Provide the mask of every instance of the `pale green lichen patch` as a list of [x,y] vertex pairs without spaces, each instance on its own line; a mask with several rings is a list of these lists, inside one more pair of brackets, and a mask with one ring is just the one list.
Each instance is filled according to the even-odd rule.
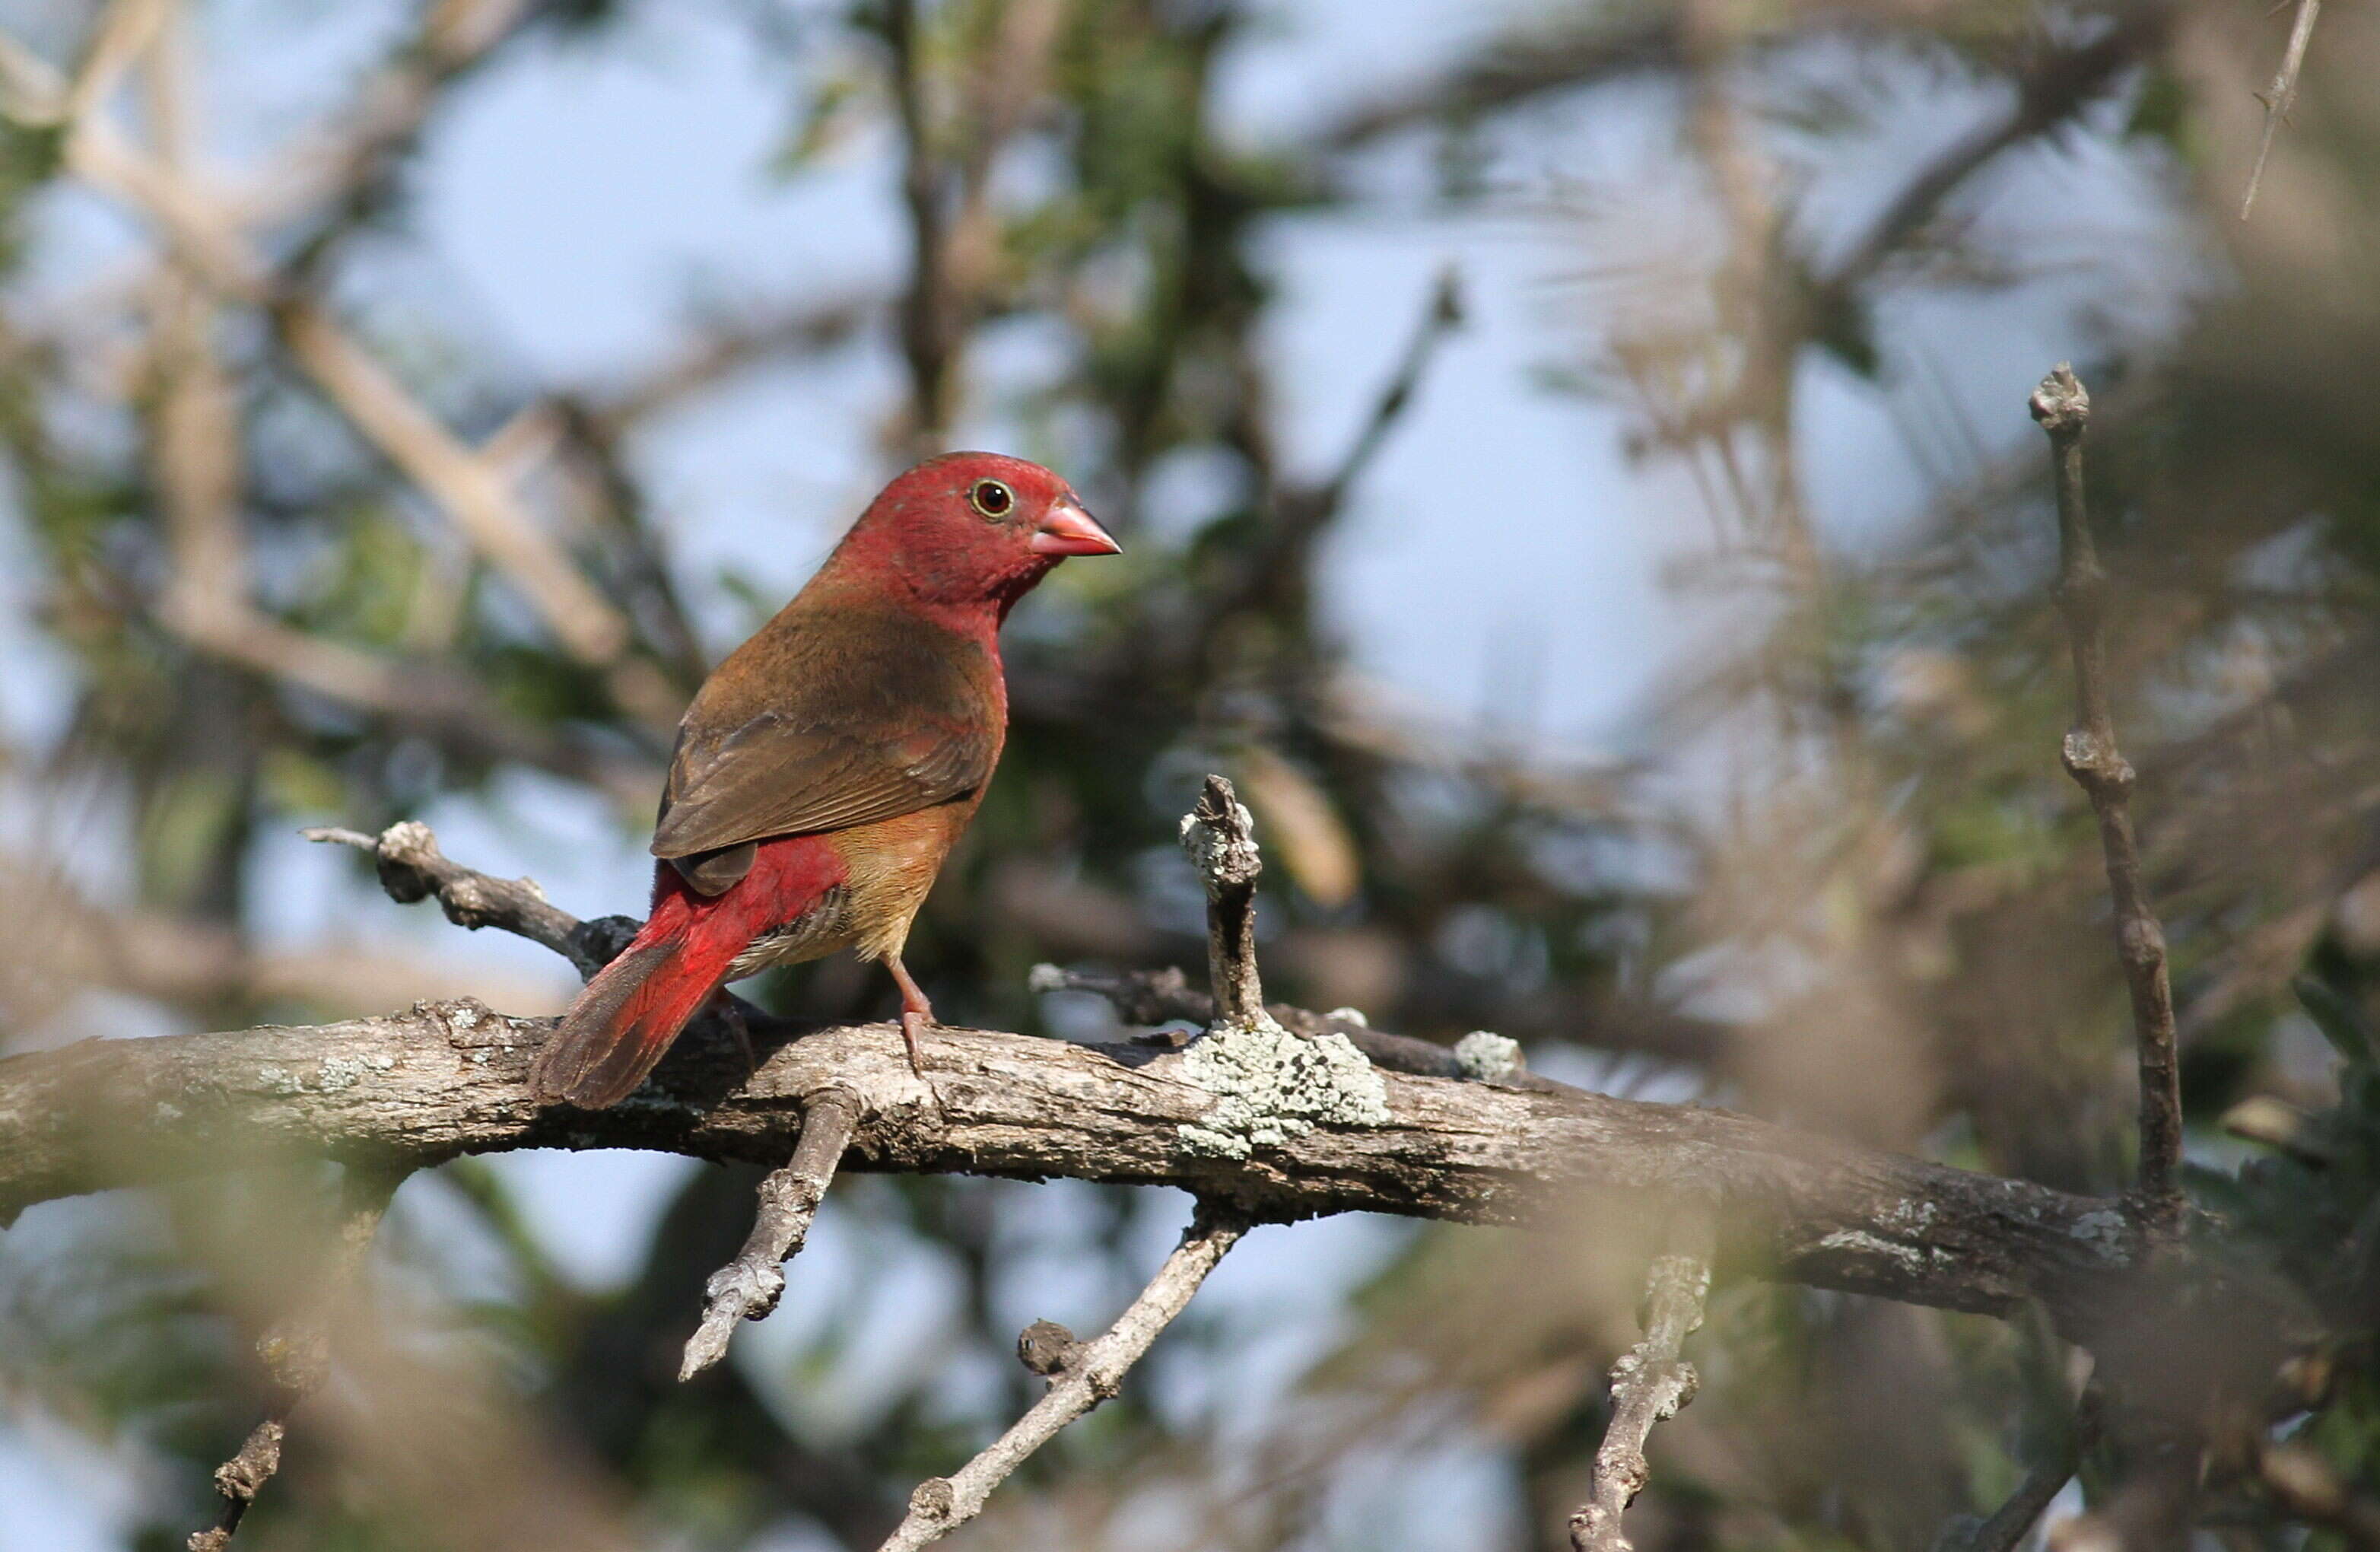
[[2102,1259],[2113,1264],[2120,1264],[2124,1257],[2125,1220],[2120,1213],[2112,1209],[2100,1209],[2086,1213],[2077,1219],[2069,1231],[2072,1237],[2082,1241]]
[[1513,1076],[1524,1069],[1524,1057],[1520,1045],[1512,1039],[1488,1031],[1474,1031],[1463,1036],[1453,1047],[1454,1059],[1464,1076],[1478,1081],[1497,1081]]
[[296,1095],[309,1093],[334,1094],[353,1087],[370,1074],[389,1072],[396,1064],[395,1057],[379,1053],[364,1056],[331,1056],[321,1058],[317,1065],[314,1082],[310,1086],[305,1075],[278,1066],[264,1066],[258,1069],[258,1086],[261,1092],[278,1095]]
[[322,1058],[319,1065],[318,1090],[325,1094],[335,1093],[352,1087],[369,1073],[384,1073],[393,1069],[395,1064],[394,1057],[383,1053],[359,1057],[334,1056]]
[[1199,1120],[1180,1125],[1181,1139],[1192,1152],[1245,1160],[1257,1145],[1280,1145],[1312,1130],[1317,1122],[1342,1126],[1381,1126],[1390,1119],[1381,1075],[1344,1036],[1333,1033],[1308,1039],[1292,1033],[1269,1016],[1260,1015],[1251,1022],[1216,1026],[1186,1049],[1180,1072],[1186,1081],[1216,1096],[1214,1105]]
[[1940,1253],[1923,1247],[1894,1242],[1862,1229],[1845,1229],[1829,1233],[1818,1241],[1818,1249],[1893,1262],[1910,1275],[1919,1275],[1925,1271],[1930,1255]]

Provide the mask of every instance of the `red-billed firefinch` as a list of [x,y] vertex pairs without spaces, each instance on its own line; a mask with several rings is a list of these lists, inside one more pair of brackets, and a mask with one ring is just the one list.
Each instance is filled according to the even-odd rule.
[[658,862],[650,919],[629,946],[588,984],[530,1068],[535,1095],[596,1109],[617,1102],[639,1085],[684,1026],[725,983],[772,965],[816,959],[847,947],[887,964],[904,995],[902,1025],[913,1065],[930,1008],[900,959],[911,923],[944,859],[975,812],[1005,739],[1006,696],[996,633],[1012,605],[1063,557],[1119,550],[1060,477],[1030,462],[978,452],[936,458],[898,477],[879,495],[797,596],[710,674],[683,718],[651,847]]

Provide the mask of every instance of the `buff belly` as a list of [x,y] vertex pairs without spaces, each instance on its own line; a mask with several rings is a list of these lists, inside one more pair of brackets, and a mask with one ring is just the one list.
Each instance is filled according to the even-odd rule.
[[848,871],[845,882],[827,893],[804,915],[756,938],[731,964],[727,979],[733,981],[777,966],[820,959],[849,947],[871,960],[897,955],[952,844],[972,816],[976,804],[972,799],[841,832],[832,838]]
[[850,890],[840,886],[827,893],[805,916],[756,938],[732,963],[726,979],[738,980],[770,968],[820,959],[852,945],[856,935],[850,928]]

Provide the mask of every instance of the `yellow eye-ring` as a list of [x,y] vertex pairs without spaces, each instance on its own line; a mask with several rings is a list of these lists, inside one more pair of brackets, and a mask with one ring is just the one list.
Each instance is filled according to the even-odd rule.
[[997,480],[979,480],[969,491],[969,502],[983,517],[995,519],[1004,517],[1014,508],[1014,495],[1008,486]]

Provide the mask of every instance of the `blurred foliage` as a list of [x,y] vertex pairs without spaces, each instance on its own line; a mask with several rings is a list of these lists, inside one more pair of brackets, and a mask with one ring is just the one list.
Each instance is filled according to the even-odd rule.
[[[2352,1483],[2380,1493],[2373,1324],[2380,1317],[2380,60],[2370,17],[2328,14],[2255,223],[2231,217],[2280,25],[2215,6],[1540,4],[1513,8],[1407,83],[1336,107],[1303,139],[1252,141],[1214,104],[1233,54],[1296,18],[1228,0],[868,0],[734,6],[756,63],[784,83],[775,177],[875,157],[929,261],[879,292],[698,314],[647,383],[527,382],[459,310],[381,259],[414,240],[404,175],[420,126],[358,142],[342,177],[251,232],[277,303],[207,293],[197,269],[149,249],[134,280],[46,290],[28,272],[79,174],[55,125],[0,130],[0,260],[20,284],[0,334],[0,414],[30,628],[66,666],[73,703],[50,746],[5,752],[10,795],[55,820],[11,860],[88,899],[107,941],[135,917],[151,932],[248,934],[265,846],[322,820],[377,828],[438,801],[501,807],[525,771],[601,796],[625,830],[643,822],[674,712],[721,635],[669,548],[646,459],[672,413],[771,370],[898,360],[905,397],[868,457],[888,471],[953,422],[1003,427],[1014,449],[1062,467],[1126,539],[1123,559],[1067,568],[1011,632],[1014,729],[985,808],[920,923],[911,960],[953,1020],[1039,1031],[1096,1010],[1031,997],[1039,959],[1196,966],[1198,898],[1172,845],[1198,775],[1227,769],[1262,811],[1268,986],[1448,1039],[1475,1027],[1526,1039],[1540,1065],[2082,1190],[2119,1189],[2128,1166],[2131,1077],[2092,819],[2053,752],[2069,710],[2064,642],[2044,593],[2052,541],[2022,387],[1979,405],[1944,385],[1946,357],[1996,359],[1997,330],[2069,339],[2101,409],[2089,446],[2095,518],[2119,582],[2115,641],[2135,801],[2172,949],[2209,1242],[2289,1318],[2295,1378],[2252,1428],[2310,1443]],[[474,1362],[529,1406],[518,1441],[618,1493],[654,1545],[874,1545],[911,1484],[951,1467],[1026,1402],[1008,1354],[1018,1301],[1063,1265],[1122,1300],[1179,1204],[963,1179],[845,1182],[808,1260],[824,1311],[791,1355],[674,1383],[674,1355],[709,1271],[740,1242],[752,1179],[738,1170],[687,1175],[621,1288],[573,1284],[528,1228],[504,1173],[464,1160],[407,1189],[380,1252],[382,1300],[425,1352]],[[1451,720],[1388,715],[1318,605],[1330,537],[1351,503],[1410,506],[1443,495],[1366,487],[1363,441],[1342,467],[1301,476],[1277,448],[1267,238],[1281,222],[1408,212],[1422,172],[1430,214],[1524,218],[1567,247],[1540,299],[1546,385],[1611,409],[1663,509],[1701,508],[1675,568],[1679,605],[1729,626],[1647,716],[1638,762],[1597,765]],[[1196,1309],[1121,1402],[1068,1436],[967,1533],[978,1543],[1319,1546],[1376,1539],[1380,1514],[1451,1546],[1560,1546],[1605,1406],[1603,1372],[1634,1335],[1629,1225],[1524,1240],[1469,1230],[1338,1241],[1344,1301],[1287,1351],[1279,1333]],[[1642,1547],[1905,1548],[1982,1512],[2078,1427],[2079,1361],[2037,1324],[1961,1317],[1746,1284],[1722,1294],[1693,1351],[1707,1380],[1655,1445],[1655,1487],[1631,1518]],[[116,1442],[142,1471],[140,1546],[171,1546],[205,1515],[205,1474],[245,1425],[238,1237],[108,1197],[41,1210],[0,1240],[0,1388],[12,1405]],[[538,526],[627,625],[616,653],[579,650],[403,470],[300,350],[291,296],[328,305],[467,450],[490,439],[532,448],[516,480]],[[130,953],[33,955],[0,978],[0,1035],[56,1039],[115,1017],[127,997],[178,1025],[311,1017],[349,1006],[353,973],[167,975]],[[425,6],[374,81],[413,82],[432,125],[482,73],[540,52],[645,47],[661,7]],[[375,1483],[370,1453],[305,1427],[242,1545],[370,1549],[462,1544]],[[1836,519],[1804,465],[1819,392],[1867,410],[1865,466],[1916,468],[1928,507],[1885,540]],[[2210,1483],[2227,1547],[2329,1546],[2238,1471]],[[169,161],[167,98],[203,26],[172,23],[131,59],[140,139]],[[845,964],[767,987],[783,1009],[821,1018],[882,1014],[889,991]],[[968,374],[970,347],[1002,330],[1059,341],[1058,366],[999,395]],[[58,6],[30,40],[71,79],[126,7]],[[948,1291],[948,1315],[917,1353],[885,1306]],[[244,595],[252,618],[197,618],[178,593],[192,579]],[[730,574],[747,627],[778,600]],[[1434,299],[1415,299],[1426,387]]]

